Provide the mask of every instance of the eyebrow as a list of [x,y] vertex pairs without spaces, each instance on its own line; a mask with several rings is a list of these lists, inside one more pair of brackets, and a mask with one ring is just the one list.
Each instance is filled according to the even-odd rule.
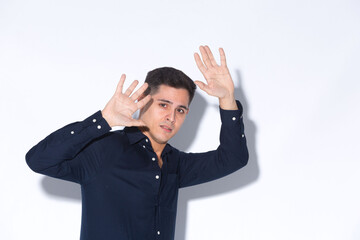
[[[171,104],[172,104],[174,103],[170,101],[165,99],[157,99],[157,101],[165,102]],[[188,107],[187,107],[183,105],[179,105],[179,107],[183,108],[187,110],[188,110]]]

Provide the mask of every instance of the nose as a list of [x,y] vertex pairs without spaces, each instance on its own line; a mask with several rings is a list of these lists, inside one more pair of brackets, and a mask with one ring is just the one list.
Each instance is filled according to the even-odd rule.
[[175,112],[176,113],[175,109],[172,110],[171,109],[167,115],[167,121],[171,122],[173,125],[175,122],[175,118],[176,120],[175,116]]

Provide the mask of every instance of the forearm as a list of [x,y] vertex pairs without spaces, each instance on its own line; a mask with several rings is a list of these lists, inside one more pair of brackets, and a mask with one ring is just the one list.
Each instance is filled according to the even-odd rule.
[[219,153],[224,156],[223,161],[224,165],[232,165],[232,168],[236,168],[237,166],[240,168],[246,165],[248,160],[248,152],[246,139],[244,130],[243,115],[243,109],[241,103],[238,101],[236,101],[237,109],[239,110],[228,110],[220,109],[221,115],[220,113],[222,124],[220,132],[220,145],[218,149]]
[[103,135],[108,132],[111,128],[101,114],[101,111],[98,111],[82,121],[74,122],[59,129],[49,135],[34,146],[27,152],[25,158],[28,165],[33,171],[55,177],[64,176],[71,173],[70,165],[65,162],[74,159],[85,146],[94,139]]
[[238,110],[226,110],[220,109],[220,113],[222,123],[220,133],[220,145],[216,150],[203,153],[188,153],[180,152],[180,187],[185,187],[211,181],[227,175],[243,167],[247,164],[249,156],[244,132],[244,128],[242,114],[242,107],[240,102],[236,102]]

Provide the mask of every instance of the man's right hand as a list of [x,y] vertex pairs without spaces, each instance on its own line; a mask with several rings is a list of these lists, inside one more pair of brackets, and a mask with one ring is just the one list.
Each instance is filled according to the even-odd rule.
[[149,84],[144,83],[139,89],[132,94],[134,90],[139,82],[136,80],[132,82],[132,83],[124,93],[122,93],[124,82],[127,75],[123,74],[122,75],[116,89],[115,93],[105,107],[101,112],[110,127],[117,126],[145,126],[144,122],[140,120],[132,118],[132,115],[139,109],[143,108],[151,99],[150,94],[140,100],[139,99],[147,88]]

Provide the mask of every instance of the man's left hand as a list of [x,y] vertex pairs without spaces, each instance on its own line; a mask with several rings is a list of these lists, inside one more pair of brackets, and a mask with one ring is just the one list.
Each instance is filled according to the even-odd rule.
[[217,64],[211,51],[208,46],[200,46],[201,59],[198,53],[194,53],[194,57],[197,65],[199,69],[205,78],[207,84],[204,83],[198,80],[194,81],[197,86],[208,94],[219,98],[220,108],[227,110],[238,110],[234,96],[234,84],[226,64],[226,59],[224,51],[222,48],[219,48],[220,58],[221,65]]

